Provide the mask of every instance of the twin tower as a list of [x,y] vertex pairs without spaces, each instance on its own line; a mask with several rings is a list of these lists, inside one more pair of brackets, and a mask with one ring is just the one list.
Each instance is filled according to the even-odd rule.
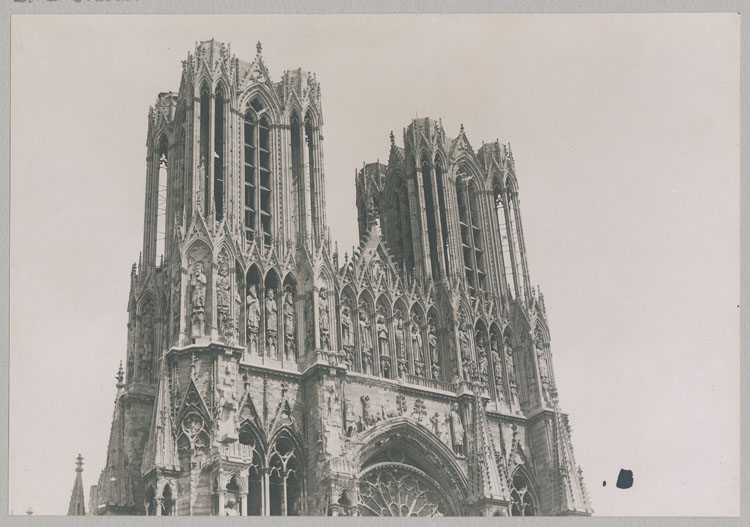
[[180,91],[160,93],[149,114],[143,253],[132,269],[125,371],[120,370],[106,465],[90,496],[90,514],[209,515],[357,515],[395,516],[591,514],[583,478],[574,458],[567,415],[559,410],[543,296],[530,285],[513,157],[509,146],[493,141],[474,151],[463,128],[452,138],[438,120],[414,119],[404,131],[402,148],[392,133],[388,164],[366,164],[355,174],[360,241],[353,254],[340,256],[332,246],[326,221],[321,92],[314,74],[294,69],[273,82],[264,64],[260,43],[251,63],[236,58],[226,46],[212,40],[199,43],[183,63]]

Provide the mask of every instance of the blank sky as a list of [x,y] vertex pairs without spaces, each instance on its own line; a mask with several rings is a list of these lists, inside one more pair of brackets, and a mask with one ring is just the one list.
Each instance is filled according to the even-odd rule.
[[[251,61],[259,39],[272,79],[297,66],[316,73],[322,87],[328,222],[342,254],[357,242],[354,172],[364,161],[387,160],[391,129],[402,145],[402,130],[414,116],[441,118],[448,136],[455,136],[462,122],[475,150],[485,141],[511,142],[520,184],[520,202],[532,281],[544,291],[550,324],[555,371],[563,409],[570,413],[576,457],[582,468],[597,515],[738,515],[739,504],[739,15],[713,15],[73,16],[14,16],[12,20],[10,437],[10,508],[19,514],[31,505],[37,514],[65,514],[74,479],[75,455],[84,454],[86,496],[105,462],[118,362],[125,357],[129,271],[142,246],[147,113],[158,92],[179,89],[181,62],[199,39],[228,42],[236,56]],[[635,486],[626,492],[614,486],[619,468],[634,470]]]

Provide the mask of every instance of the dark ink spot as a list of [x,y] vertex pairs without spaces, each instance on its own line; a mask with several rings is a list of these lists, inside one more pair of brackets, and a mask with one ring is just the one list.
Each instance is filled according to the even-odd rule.
[[607,483],[606,481],[603,481],[602,486],[605,487]]
[[633,473],[631,470],[621,469],[618,476],[616,487],[620,489],[627,489],[633,486]]

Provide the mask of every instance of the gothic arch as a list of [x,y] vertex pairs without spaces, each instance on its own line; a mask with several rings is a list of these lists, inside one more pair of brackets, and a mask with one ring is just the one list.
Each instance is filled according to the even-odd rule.
[[356,460],[355,467],[360,481],[368,479],[367,475],[382,469],[408,470],[412,468],[421,472],[433,481],[448,509],[442,513],[448,515],[461,515],[461,504],[467,499],[469,491],[468,479],[458,464],[452,450],[432,433],[403,415],[380,422],[361,437],[359,448],[352,452],[352,459]]
[[249,88],[239,95],[237,108],[240,108],[243,116],[251,105],[252,101],[256,99],[260,101],[267,110],[270,115],[271,124],[276,124],[281,122],[282,113],[274,96],[269,91],[268,86],[261,84],[252,84]]
[[223,93],[224,100],[230,104],[230,107],[234,98],[234,94],[230,84],[223,74],[219,74],[213,82],[213,87],[212,85],[213,93],[216,94]]
[[212,92],[212,87],[213,83],[210,76],[208,72],[205,71],[205,67],[201,69],[204,70],[200,72],[194,84],[195,90],[193,97],[200,98],[203,93],[210,95]]
[[522,466],[517,466],[510,475],[508,487],[510,491],[511,505],[511,516],[535,516],[539,514],[538,506],[539,502],[530,476],[527,470]]
[[295,516],[303,514],[304,488],[306,456],[299,435],[291,425],[284,425],[274,433],[269,444],[269,449],[266,460],[269,473],[269,512],[271,516]]
[[201,235],[200,237],[196,238],[190,242],[184,253],[185,257],[183,260],[183,267],[189,267],[189,260],[194,253],[198,252],[198,249],[202,246],[211,262],[214,262],[214,252],[210,240]]
[[533,333],[536,342],[540,336],[542,340],[542,344],[547,345],[549,344],[550,340],[549,332],[547,327],[541,319],[537,319],[534,324],[534,328]]
[[309,121],[314,128],[319,128],[320,122],[320,118],[317,109],[309,104],[308,104],[304,111],[304,122],[306,123]]

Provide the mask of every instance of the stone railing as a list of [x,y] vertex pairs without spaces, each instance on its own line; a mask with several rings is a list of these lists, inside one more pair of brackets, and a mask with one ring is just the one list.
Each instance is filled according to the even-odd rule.
[[430,379],[409,374],[405,374],[407,384],[412,384],[429,388],[451,392],[455,392],[456,388],[454,384],[448,382]]

